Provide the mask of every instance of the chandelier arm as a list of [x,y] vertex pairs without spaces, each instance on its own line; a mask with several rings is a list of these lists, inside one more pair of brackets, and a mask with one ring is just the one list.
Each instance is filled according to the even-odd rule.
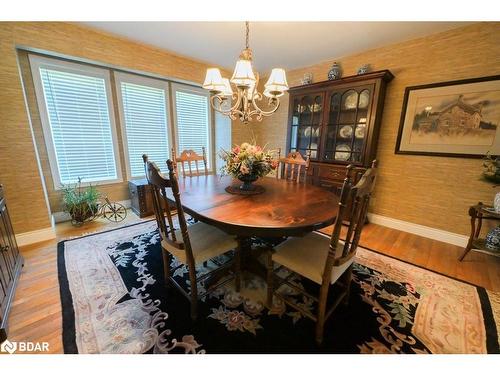
[[262,95],[261,93],[257,93],[252,100],[252,104],[255,109],[249,113],[249,117],[256,115],[259,120],[261,120],[263,116],[269,116],[276,112],[279,107],[280,103],[280,102],[278,98],[270,99],[270,103],[271,105],[273,101],[275,105],[275,107],[268,111],[263,110],[257,105],[256,100],[262,100]]
[[[229,115],[233,113],[234,112],[238,112],[237,109],[240,106],[241,102],[241,95],[236,95],[238,94],[234,93],[233,92],[232,99],[236,99],[236,101],[234,105],[230,108],[226,110],[225,111],[222,107],[222,103],[224,102],[224,98],[219,95],[215,95],[211,96],[210,100],[212,108],[216,111],[220,113],[225,115]],[[217,100],[218,105],[214,104]]]

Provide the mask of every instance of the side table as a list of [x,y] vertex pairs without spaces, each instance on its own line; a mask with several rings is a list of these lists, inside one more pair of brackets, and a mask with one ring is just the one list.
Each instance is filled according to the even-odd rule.
[[478,204],[470,207],[469,212],[471,223],[471,235],[463,253],[459,258],[461,262],[471,250],[477,251],[500,257],[500,252],[496,252],[487,248],[485,242],[485,238],[479,238],[483,220],[489,220],[500,221],[500,213],[495,212],[491,206],[487,206],[480,202]]

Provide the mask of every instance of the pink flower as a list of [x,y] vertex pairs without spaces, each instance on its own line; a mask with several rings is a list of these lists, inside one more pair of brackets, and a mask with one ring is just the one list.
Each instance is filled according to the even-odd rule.
[[235,146],[232,150],[233,153],[238,154],[240,152],[240,148],[239,146]]
[[243,163],[240,167],[240,172],[244,175],[249,174],[250,172],[249,168],[245,165]]

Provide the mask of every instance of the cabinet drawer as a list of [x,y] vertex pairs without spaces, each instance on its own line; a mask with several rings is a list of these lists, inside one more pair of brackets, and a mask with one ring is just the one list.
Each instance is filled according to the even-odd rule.
[[346,167],[344,166],[324,166],[322,165],[319,169],[319,174],[318,174],[321,179],[326,179],[330,180],[343,181],[346,175]]

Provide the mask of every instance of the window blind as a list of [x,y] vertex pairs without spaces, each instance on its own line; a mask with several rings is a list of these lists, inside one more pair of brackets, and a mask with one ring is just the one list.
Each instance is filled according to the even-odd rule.
[[39,69],[49,124],[59,177],[59,183],[75,183],[80,176],[84,182],[93,182],[114,180],[118,178],[106,87],[106,83],[103,78],[90,75],[78,74],[50,68],[40,67]]
[[132,177],[144,176],[144,166],[142,158],[142,154],[147,154],[150,160],[155,161],[162,172],[167,172],[166,160],[169,158],[168,131],[168,123],[166,99],[166,93],[164,89],[127,82],[121,81],[121,92],[123,108],[123,117],[125,125],[130,172]]
[[[176,124],[177,137],[178,141],[177,148],[178,152],[188,149],[191,149],[202,155],[202,147],[205,147],[207,154],[207,165],[210,169],[210,133],[209,110],[209,105],[207,96],[203,94],[199,94],[193,91],[186,91],[177,88],[175,91],[175,102]],[[203,169],[203,163],[199,161],[199,168]]]

